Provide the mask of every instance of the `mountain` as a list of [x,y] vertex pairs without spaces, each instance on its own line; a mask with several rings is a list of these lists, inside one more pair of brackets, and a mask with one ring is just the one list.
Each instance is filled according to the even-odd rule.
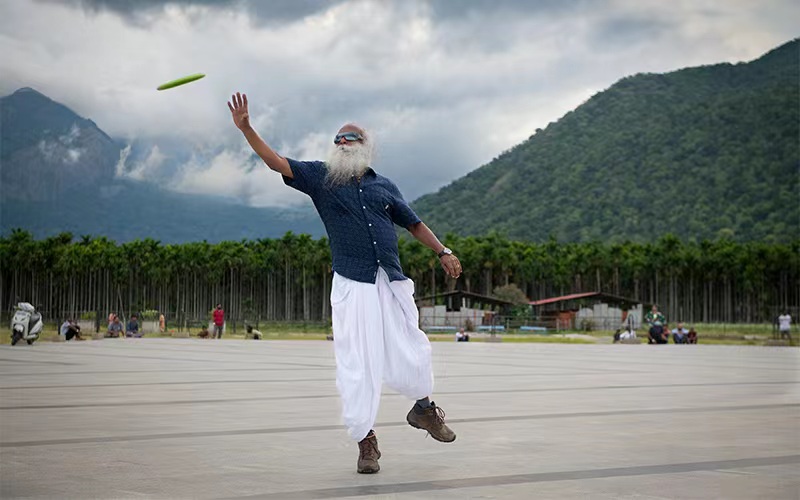
[[78,188],[106,184],[114,178],[114,167],[119,158],[120,146],[101,130],[91,120],[83,119],[66,107],[30,88],[23,88],[11,95],[0,99],[0,131],[0,161],[2,165],[0,172],[3,200],[22,200],[35,201],[56,200]]
[[[122,242],[149,237],[167,243],[206,240],[211,242],[281,236],[288,231],[324,236],[324,227],[311,207],[293,209],[253,208],[213,196],[182,194],[162,189],[153,184],[131,180],[116,174],[121,152],[133,157],[151,149],[150,144],[135,140],[132,148],[111,138],[94,123],[33,89],[24,88],[0,99],[0,232],[7,234],[13,228],[24,228],[37,237],[44,237],[67,231],[76,235],[91,234]],[[179,145],[160,142],[161,148],[181,149]]]
[[552,236],[562,241],[651,241],[668,232],[687,239],[729,237],[739,240],[786,241],[800,234],[800,86],[800,42],[795,39],[748,63],[722,64],[685,69],[665,74],[640,74],[623,79],[484,166],[432,194],[421,197],[411,205],[438,233],[453,232],[462,236],[486,234],[494,230],[515,239],[542,241]]

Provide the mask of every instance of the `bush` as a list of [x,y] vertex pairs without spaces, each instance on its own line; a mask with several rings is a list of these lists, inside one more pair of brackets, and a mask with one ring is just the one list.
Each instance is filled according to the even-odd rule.
[[157,310],[144,310],[146,311],[142,311],[140,316],[142,320],[154,320],[158,319],[159,315],[159,314]]

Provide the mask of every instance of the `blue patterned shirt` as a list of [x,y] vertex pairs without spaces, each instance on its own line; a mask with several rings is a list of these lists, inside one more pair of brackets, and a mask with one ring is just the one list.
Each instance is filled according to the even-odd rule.
[[351,182],[333,187],[326,179],[328,169],[324,162],[318,161],[305,162],[287,159],[293,174],[293,180],[283,176],[285,184],[310,196],[326,228],[331,249],[334,271],[342,276],[360,282],[375,283],[379,266],[383,268],[391,281],[407,279],[400,265],[397,239],[394,224],[406,228],[421,221],[402,196],[396,185],[392,181],[369,168],[358,182],[355,178]]

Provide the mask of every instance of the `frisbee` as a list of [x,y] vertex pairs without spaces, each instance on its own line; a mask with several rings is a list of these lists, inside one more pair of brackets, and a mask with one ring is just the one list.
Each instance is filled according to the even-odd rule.
[[170,81],[159,86],[157,88],[158,91],[169,89],[195,81],[205,77],[205,74],[198,73]]

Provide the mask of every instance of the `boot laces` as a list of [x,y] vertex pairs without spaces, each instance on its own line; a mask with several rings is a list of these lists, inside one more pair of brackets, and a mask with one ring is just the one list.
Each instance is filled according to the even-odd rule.
[[439,406],[435,406],[435,414],[437,422],[441,424],[444,424],[445,414],[444,410],[440,407]]
[[[435,423],[440,426],[444,426],[445,422],[444,420],[446,415],[444,411],[441,407],[432,404],[432,411]],[[430,430],[427,429],[425,438],[431,435]]]
[[374,433],[373,435],[364,439],[358,443],[360,450],[362,458],[377,458],[376,440],[374,440]]

